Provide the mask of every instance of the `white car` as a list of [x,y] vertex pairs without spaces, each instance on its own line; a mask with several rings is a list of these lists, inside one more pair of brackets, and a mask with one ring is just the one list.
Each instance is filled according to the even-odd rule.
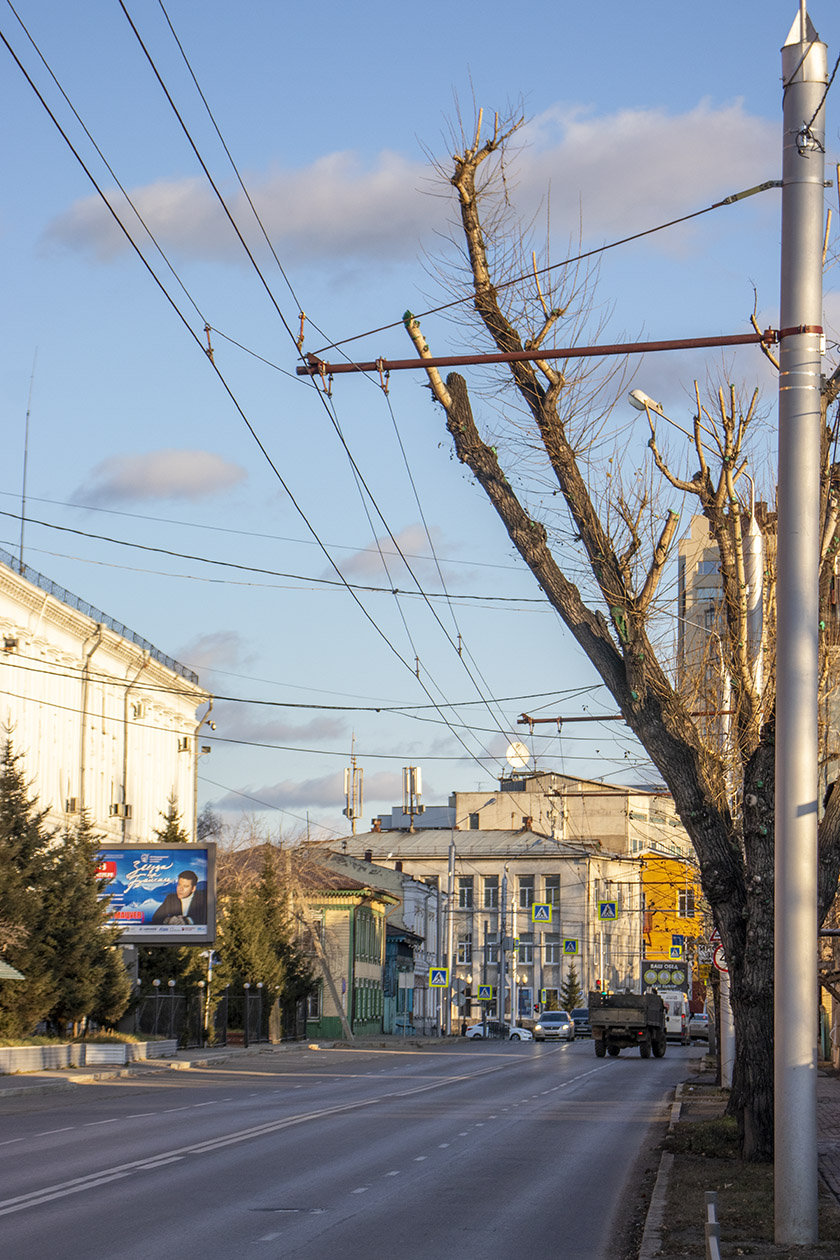
[[485,1024],[481,1023],[468,1027],[465,1034],[467,1038],[476,1039],[481,1039],[485,1036],[489,1039],[500,1039],[504,1038],[514,1041],[533,1041],[533,1035],[529,1029],[518,1027],[512,1027],[508,1024],[502,1025],[499,1021],[491,1020]]

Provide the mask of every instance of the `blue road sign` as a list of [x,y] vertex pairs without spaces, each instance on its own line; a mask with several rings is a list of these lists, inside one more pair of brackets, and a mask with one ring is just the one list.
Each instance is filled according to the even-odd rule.
[[478,990],[478,999],[480,1002],[484,1001],[489,1002],[493,1000],[493,987],[490,985],[479,985]]
[[444,967],[431,967],[429,973],[429,987],[438,987],[445,988],[449,986],[449,969]]
[[576,956],[579,952],[579,940],[574,938],[563,938],[563,952],[564,956]]
[[549,903],[542,903],[534,902],[532,905],[532,921],[536,923],[539,922],[552,923],[552,905]]
[[682,960],[683,954],[683,949],[681,945],[672,945],[669,950],[669,961],[678,961]]
[[613,901],[598,901],[598,916],[600,921],[611,921],[617,919],[617,902]]

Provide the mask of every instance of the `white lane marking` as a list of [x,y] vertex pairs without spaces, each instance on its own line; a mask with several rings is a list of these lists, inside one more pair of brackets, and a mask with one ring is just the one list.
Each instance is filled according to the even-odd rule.
[[390,1177],[394,1177],[400,1175],[399,1170],[390,1171],[384,1175]]
[[[127,1118],[135,1118],[146,1117],[154,1115],[159,1114],[158,1112],[150,1111],[151,1112],[139,1113],[132,1113],[127,1116]],[[203,1103],[198,1105],[204,1105]]]
[[447,1142],[439,1144],[438,1143],[439,1149],[441,1149],[447,1148],[451,1145]]
[[186,1104],[185,1106],[175,1107],[164,1109],[164,1113],[170,1113],[182,1111],[187,1109],[191,1109]]
[[[193,1108],[204,1107],[214,1105],[212,1101],[203,1102],[196,1104],[192,1104]],[[139,1113],[142,1114],[149,1114],[147,1113]]]
[[185,1157],[178,1155],[165,1159],[161,1159],[144,1165],[144,1169],[152,1169],[177,1162],[183,1159]]
[[366,1192],[369,1188],[368,1186],[364,1186],[355,1189],[350,1193],[355,1194],[361,1194]]
[[475,1128],[476,1127],[484,1127],[483,1122],[476,1122]]
[[261,1237],[258,1241],[265,1242],[272,1241],[280,1237],[280,1233],[271,1233]]
[[468,1131],[461,1131],[459,1134],[459,1136],[466,1136],[468,1135]]
[[65,1127],[41,1132],[36,1134],[35,1136],[44,1136],[71,1130],[76,1126],[65,1126]]
[[117,1118],[112,1118],[110,1119],[102,1120],[95,1122],[85,1122],[85,1127],[93,1127],[101,1125],[113,1123],[117,1122]]
[[415,1162],[419,1162],[423,1161],[427,1159],[427,1156],[423,1156],[415,1157],[414,1163]]
[[[245,1141],[251,1140],[317,1119],[358,1110],[396,1098],[403,1098],[463,1081],[504,1070],[509,1063],[481,1070],[450,1077],[407,1090],[389,1092],[369,1098],[303,1113],[160,1153],[157,1157],[148,1157],[41,1189],[0,1201],[0,1216],[9,1214],[103,1185],[169,1159],[189,1154],[204,1154]],[[611,1069],[612,1064],[606,1064],[573,1079],[578,1080],[595,1072]],[[5,1145],[24,1140],[16,1137],[0,1144]],[[418,1162],[426,1157],[414,1157]],[[450,1144],[444,1143],[440,1148],[446,1148]],[[222,1102],[233,1100],[225,1097]]]

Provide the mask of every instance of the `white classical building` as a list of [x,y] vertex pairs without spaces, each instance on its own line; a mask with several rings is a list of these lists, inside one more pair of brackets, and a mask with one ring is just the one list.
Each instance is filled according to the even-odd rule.
[[10,738],[41,807],[48,810],[48,822],[59,825],[85,809],[96,831],[110,842],[150,842],[172,795],[176,798],[183,828],[191,838],[195,829],[197,766],[201,728],[213,703],[195,674],[128,629],[0,550],[0,736]]

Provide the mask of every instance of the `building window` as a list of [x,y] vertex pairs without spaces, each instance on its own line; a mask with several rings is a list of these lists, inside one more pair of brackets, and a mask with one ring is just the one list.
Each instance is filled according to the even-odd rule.
[[499,946],[497,934],[489,934],[486,938],[486,963],[493,965],[498,965],[499,961]]
[[693,918],[695,915],[695,893],[693,888],[678,891],[678,915],[682,918]]
[[535,899],[535,878],[532,874],[528,876],[520,876],[518,881],[519,887],[519,906],[524,909],[530,909]]
[[520,933],[519,939],[518,960],[519,964],[528,965],[533,964],[534,940],[533,933]]
[[499,879],[498,874],[484,877],[484,897],[483,904],[485,909],[494,909],[498,908],[499,902]]
[[322,991],[320,986],[307,996],[306,1005],[306,1018],[309,1020],[320,1020],[322,1011]]
[[556,875],[549,875],[545,877],[545,902],[554,906],[559,906],[560,902],[560,874]]
[[468,965],[472,963],[472,933],[464,933],[458,936],[457,947],[457,965]]
[[469,828],[475,830],[480,829],[479,813],[471,813],[469,816]]
[[474,881],[471,875],[466,877],[460,877],[458,883],[458,904],[461,909],[471,909],[473,906],[473,889]]
[[544,948],[544,961],[546,965],[555,965],[561,963],[561,938],[559,934],[555,933],[547,933],[543,936]]

